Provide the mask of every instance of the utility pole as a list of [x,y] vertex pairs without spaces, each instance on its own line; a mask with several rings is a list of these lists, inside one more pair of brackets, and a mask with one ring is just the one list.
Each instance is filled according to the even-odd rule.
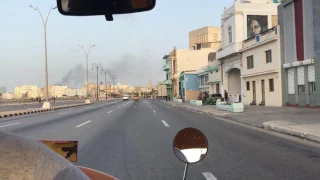
[[51,105],[49,101],[48,100],[49,89],[48,80],[48,71],[47,54],[47,35],[46,37],[47,31],[47,25],[49,16],[52,10],[56,9],[58,7],[51,7],[46,18],[46,21],[44,21],[44,19],[38,7],[37,6],[33,7],[34,6],[30,5],[31,8],[38,12],[41,17],[44,29],[44,39],[45,57],[45,73],[46,91],[46,100],[43,104],[43,108],[51,108]]
[[107,74],[111,75],[110,74],[110,72],[107,68],[106,70],[104,69],[103,68],[101,73],[104,72],[105,76],[105,81],[106,95],[106,100],[107,98],[108,90],[108,86],[106,80]]
[[100,67],[101,71],[103,67],[101,63],[96,64],[95,62],[93,65],[92,63],[92,71],[94,67],[96,68],[97,72],[97,92],[96,96],[97,94],[96,100],[99,100],[99,84],[98,77],[99,73],[98,72]]

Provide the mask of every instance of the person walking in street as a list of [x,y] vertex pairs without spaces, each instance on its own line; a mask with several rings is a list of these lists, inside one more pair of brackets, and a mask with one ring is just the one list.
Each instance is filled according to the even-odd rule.
[[224,91],[224,98],[227,103],[228,103],[228,93],[225,89]]

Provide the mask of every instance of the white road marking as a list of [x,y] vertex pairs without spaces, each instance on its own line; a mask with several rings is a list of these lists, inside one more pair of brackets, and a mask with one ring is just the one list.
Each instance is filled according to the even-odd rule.
[[64,112],[60,113],[61,115],[70,113],[68,112]]
[[162,122],[166,127],[170,127],[169,124],[167,124],[165,120],[161,120]]
[[136,106],[133,107],[136,108]]
[[208,172],[204,172],[202,173],[204,177],[208,180],[217,180],[217,179],[212,173]]
[[18,123],[14,123],[1,126],[0,127],[5,127],[15,125],[20,123],[19,121]]
[[88,121],[87,121],[79,125],[75,126],[77,128],[82,126],[86,124],[91,122],[91,120],[90,120]]
[[155,112],[157,111],[153,110],[154,113],[157,113]]
[[110,111],[106,113],[111,113],[113,111]]
[[118,108],[121,108],[119,105]]

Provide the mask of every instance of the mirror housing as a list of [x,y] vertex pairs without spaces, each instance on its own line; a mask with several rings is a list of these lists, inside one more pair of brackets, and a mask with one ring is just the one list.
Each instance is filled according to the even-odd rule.
[[112,14],[125,14],[141,12],[152,10],[156,4],[156,0],[57,0],[57,6],[59,11],[62,15],[71,16],[88,16],[101,15],[105,15],[108,21],[113,21]]

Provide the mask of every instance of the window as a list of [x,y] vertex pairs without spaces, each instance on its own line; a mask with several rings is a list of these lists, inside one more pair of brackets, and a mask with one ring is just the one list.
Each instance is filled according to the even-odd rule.
[[274,80],[273,79],[269,79],[269,90],[270,92],[274,92]]
[[309,87],[310,93],[315,93],[316,91],[316,89],[315,82],[309,82]]
[[250,91],[250,82],[246,82],[246,87],[247,91]]
[[232,41],[232,27],[230,26],[229,25],[228,29],[229,43],[233,42]]
[[209,81],[208,83],[209,79],[208,75],[206,75],[204,76],[205,80],[205,85],[209,85]]
[[298,85],[298,89],[299,95],[301,93],[305,93],[305,85]]
[[295,75],[294,68],[290,68],[289,70],[288,68],[288,94],[295,94],[295,86],[294,77]]
[[252,56],[248,56],[247,59],[247,69],[250,69],[254,68],[253,55]]
[[271,63],[272,61],[272,54],[271,50],[267,50],[269,51],[265,51],[266,57],[266,63]]

